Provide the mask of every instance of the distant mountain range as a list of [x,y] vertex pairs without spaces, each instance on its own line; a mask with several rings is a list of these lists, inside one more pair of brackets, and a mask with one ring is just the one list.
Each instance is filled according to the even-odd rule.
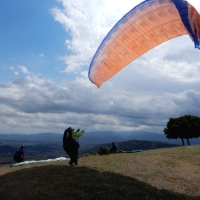
[[[121,132],[109,131],[98,131],[94,132],[86,132],[83,136],[79,138],[79,143],[83,145],[94,144],[98,144],[115,142],[119,142],[131,140],[138,140],[155,141],[166,142],[166,143],[182,145],[182,143],[180,139],[177,140],[173,139],[170,140],[165,137],[164,133],[162,134],[140,131],[125,131]],[[36,134],[0,134],[0,142],[4,140],[8,140],[12,141],[12,144],[15,140],[15,142],[22,143],[30,141],[31,143],[35,142],[38,143],[53,143],[62,144],[62,134],[52,133],[40,133]],[[190,139],[190,141],[191,145],[196,144],[200,144],[200,138],[196,138],[198,139]],[[184,145],[187,145],[186,141]]]

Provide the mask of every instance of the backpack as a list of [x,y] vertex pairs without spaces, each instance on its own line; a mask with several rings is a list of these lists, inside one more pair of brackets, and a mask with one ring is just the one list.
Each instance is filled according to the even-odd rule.
[[67,129],[66,129],[63,136],[63,148],[66,149],[78,148],[80,147],[79,143],[72,138],[72,131],[70,131]]
[[110,148],[108,147],[104,147],[100,146],[99,151],[99,155],[106,155],[110,154]]
[[19,151],[20,150],[16,151],[13,157],[13,159],[17,162],[19,162]]
[[63,147],[67,147],[71,146],[72,142],[73,144],[72,132],[67,129],[64,131],[63,140]]

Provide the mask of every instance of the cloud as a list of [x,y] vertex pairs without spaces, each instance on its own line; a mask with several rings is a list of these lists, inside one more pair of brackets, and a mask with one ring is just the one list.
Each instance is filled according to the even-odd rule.
[[[71,39],[66,41],[67,48],[71,51],[71,55],[66,55],[59,58],[65,61],[66,65],[64,72],[79,72],[83,68],[88,68],[90,62],[92,57],[98,46],[104,37],[111,28],[126,12],[130,10],[131,6],[131,2],[127,0],[122,4],[113,0],[107,1],[104,0],[100,1],[95,1],[89,2],[86,0],[80,1],[64,0],[58,1],[63,5],[63,9],[59,8],[55,8],[51,10],[52,15],[53,15],[55,20],[59,22],[70,35]],[[138,0],[134,3],[139,2]]]
[[13,70],[14,70],[14,67],[10,66],[10,69]]
[[15,70],[13,66],[10,66],[10,69],[15,72],[13,73],[18,76],[20,74],[16,71],[13,70]]
[[24,66],[19,66],[19,67],[23,74],[24,73],[25,74],[29,74],[29,73],[28,69]]

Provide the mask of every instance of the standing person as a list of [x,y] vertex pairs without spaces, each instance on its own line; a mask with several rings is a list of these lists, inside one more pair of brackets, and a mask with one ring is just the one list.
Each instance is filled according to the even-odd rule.
[[76,131],[70,127],[64,131],[63,140],[63,147],[65,151],[69,156],[70,158],[70,162],[68,163],[72,166],[73,164],[78,165],[78,154],[79,144],[77,140],[79,137],[83,135],[84,131],[78,132],[81,130],[79,129]]
[[18,163],[23,162],[25,157],[24,146],[25,145],[22,145],[19,150],[15,153],[14,158],[14,160]]
[[111,148],[110,149],[111,154],[112,153],[117,153],[118,147],[113,141]]
[[19,162],[23,162],[25,158],[25,155],[24,146],[23,144],[19,150]]

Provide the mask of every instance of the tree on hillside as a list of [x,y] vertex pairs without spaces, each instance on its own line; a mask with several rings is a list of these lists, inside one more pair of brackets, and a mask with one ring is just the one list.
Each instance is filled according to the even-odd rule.
[[189,139],[193,138],[197,138],[200,137],[200,118],[197,116],[190,115],[186,115],[178,118],[170,118],[168,122],[167,123],[167,128],[163,128],[165,129],[163,130],[167,138],[172,139],[176,139],[180,138],[182,140],[182,144],[184,147],[184,139],[186,139],[188,143],[189,146],[190,144]]

